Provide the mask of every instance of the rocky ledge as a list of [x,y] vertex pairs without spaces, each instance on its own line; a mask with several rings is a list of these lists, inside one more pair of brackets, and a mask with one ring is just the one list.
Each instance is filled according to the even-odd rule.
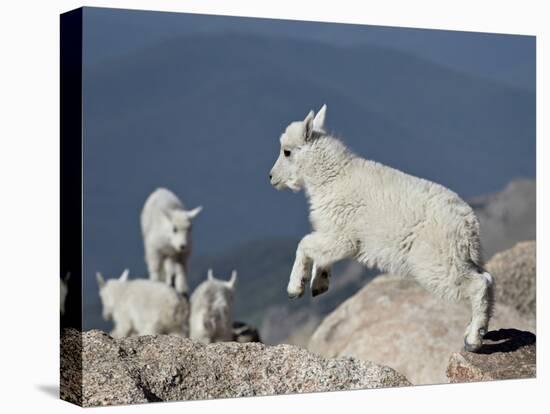
[[[391,275],[383,275],[377,277],[361,290],[342,304],[324,319],[311,338],[308,346],[309,350],[326,358],[335,358],[349,356],[391,367],[403,374],[415,385],[443,383],[447,382],[446,371],[450,354],[462,349],[464,332],[471,316],[471,310],[467,303],[454,303],[438,299],[415,282]],[[490,327],[494,329],[513,327],[519,329],[533,331],[535,327],[533,321],[520,315],[516,309],[497,302]]]
[[81,333],[75,330],[66,330],[62,338],[62,369],[61,392],[62,398],[84,406],[91,406],[134,403],[219,398],[373,388],[411,385],[406,378],[391,368],[370,362],[351,359],[327,359],[313,354],[301,348],[289,345],[268,346],[258,343],[239,343],[231,342],[203,345],[185,338],[164,335],[134,337],[117,340],[101,331],[94,330]]
[[451,355],[447,369],[447,377],[451,383],[509,379],[532,378],[536,377],[536,337],[533,333],[514,329],[501,329],[497,331],[489,331],[484,338],[484,344],[478,353],[456,352]]
[[486,265],[487,270],[491,273],[495,280],[495,299],[497,303],[502,303],[513,307],[522,315],[530,319],[534,322],[536,311],[536,245],[535,241],[525,241],[517,244],[512,248],[496,254]]

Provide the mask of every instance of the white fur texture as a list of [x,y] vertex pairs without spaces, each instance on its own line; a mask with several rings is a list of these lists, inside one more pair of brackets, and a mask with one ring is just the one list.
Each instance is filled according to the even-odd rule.
[[114,326],[111,336],[118,338],[134,335],[145,335],[172,334],[187,337],[189,332],[189,304],[187,298],[180,295],[171,287],[163,283],[144,279],[128,280],[128,269],[117,279],[104,280],[100,273],[96,275],[99,288],[99,292],[103,308],[103,319],[108,320],[113,320]]
[[147,264],[150,279],[154,281],[164,281],[169,285],[174,285],[178,293],[187,294],[188,288],[186,275],[189,257],[191,253],[192,244],[191,239],[191,222],[201,211],[202,207],[187,211],[177,196],[167,189],[159,188],[152,193],[145,202],[141,215],[141,225],[145,251],[145,260]]
[[289,297],[303,296],[305,285],[311,278],[313,296],[328,291],[331,264],[346,258],[352,258],[366,265],[376,266],[381,270],[415,278],[424,287],[438,296],[450,299],[468,298],[472,306],[472,320],[465,333],[466,350],[478,350],[487,329],[492,309],[492,279],[484,274],[480,250],[479,222],[470,206],[455,193],[440,185],[360,157],[352,153],[336,138],[325,132],[326,105],[316,115],[311,111],[303,121],[292,122],[280,138],[281,152],[270,174],[272,184],[278,189],[289,188],[294,191],[304,189],[310,206],[310,216],[313,232],[305,236],[299,244],[288,287]]
[[209,270],[207,280],[202,283],[196,288],[191,297],[190,338],[205,343],[228,341],[233,340],[233,304],[235,287],[237,276],[236,271],[233,271],[229,281],[215,279],[211,270]]

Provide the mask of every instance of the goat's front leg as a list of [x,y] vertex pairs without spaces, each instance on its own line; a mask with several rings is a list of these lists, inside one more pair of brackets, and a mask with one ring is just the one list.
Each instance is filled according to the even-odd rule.
[[326,292],[329,288],[330,279],[331,275],[331,267],[324,267],[326,268],[319,267],[314,261],[313,266],[311,284],[311,290],[312,298]]
[[132,324],[128,318],[119,316],[114,319],[114,328],[110,334],[113,338],[117,339],[121,338],[128,337],[132,331]]
[[305,239],[312,235],[307,235],[299,244],[297,250],[295,259],[291,273],[289,282],[287,287],[287,291],[289,298],[294,299],[303,295],[307,281],[311,278],[311,274],[312,260],[304,254],[301,247]]
[[154,281],[158,281],[161,280],[162,266],[162,259],[159,253],[155,251],[151,250],[147,250],[146,253],[146,257],[145,257],[149,275],[149,278]]
[[164,274],[163,278],[165,283],[169,286],[173,287],[174,285],[174,281],[176,269],[175,268],[175,264],[172,258],[168,256],[164,258],[163,265],[163,274]]
[[287,290],[289,297],[294,298],[302,296],[305,289],[305,285],[311,277],[313,262],[320,273],[321,278],[316,283],[314,279],[315,286],[325,284],[327,288],[322,292],[317,290],[316,294],[321,294],[328,289],[328,279],[331,265],[338,261],[351,256],[355,253],[356,248],[354,243],[350,240],[334,234],[315,232],[304,237],[300,242],[297,248],[296,257]]
[[188,287],[187,282],[186,271],[185,266],[181,263],[174,263],[175,275],[175,291],[187,297],[188,293]]

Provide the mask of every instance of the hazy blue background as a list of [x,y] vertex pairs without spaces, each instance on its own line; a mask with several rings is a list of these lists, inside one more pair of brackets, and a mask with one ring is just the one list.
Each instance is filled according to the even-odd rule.
[[302,119],[309,110],[328,104],[328,126],[359,154],[444,184],[467,198],[500,190],[513,178],[535,176],[535,37],[241,18],[90,8],[84,8],[84,228],[85,328],[109,326],[101,321],[94,273],[98,270],[109,276],[118,276],[126,266],[134,277],[146,275],[138,216],[147,195],[158,186],[168,187],[181,197],[187,207],[205,206],[195,225],[191,283],[194,287],[209,264],[225,278],[234,266],[241,272],[237,316],[259,321],[270,303],[286,303],[286,285],[296,241],[309,230],[304,195],[275,191],[269,184],[268,173],[278,153],[278,137],[290,120]]

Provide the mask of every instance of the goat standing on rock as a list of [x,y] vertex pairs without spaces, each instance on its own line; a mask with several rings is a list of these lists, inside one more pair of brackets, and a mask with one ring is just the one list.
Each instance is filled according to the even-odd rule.
[[177,292],[184,295],[188,295],[188,288],[186,276],[188,259],[191,253],[191,222],[201,211],[202,207],[187,211],[177,196],[167,189],[159,188],[147,198],[141,214],[141,225],[145,251],[145,258],[147,265],[150,279],[154,281],[165,281],[169,286],[174,286]]
[[310,216],[313,232],[305,236],[299,243],[287,290],[290,298],[303,296],[306,283],[310,280],[313,297],[328,290],[332,263],[351,257],[364,265],[375,266],[382,270],[415,278],[419,284],[440,297],[457,300],[464,298],[471,302],[472,318],[466,330],[464,339],[466,351],[476,351],[481,347],[483,335],[487,332],[493,304],[493,278],[483,268],[480,243],[479,222],[470,206],[455,193],[440,185],[360,157],[352,153],[337,139],[325,131],[326,105],[316,115],[311,110],[304,120],[290,123],[280,138],[281,151],[270,175],[271,184],[278,189],[289,188],[295,192],[304,189],[310,206]]

